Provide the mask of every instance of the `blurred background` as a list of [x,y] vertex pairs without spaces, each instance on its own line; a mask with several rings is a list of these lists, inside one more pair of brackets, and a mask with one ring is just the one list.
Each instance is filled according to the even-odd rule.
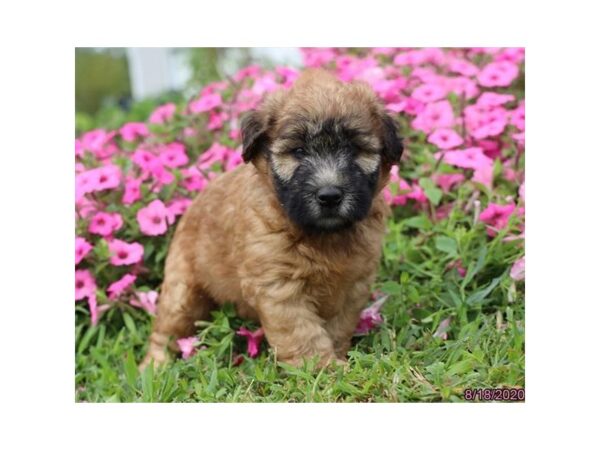
[[126,121],[145,121],[156,106],[168,102],[191,98],[206,84],[231,76],[243,67],[257,63],[268,70],[281,65],[299,68],[303,60],[299,48],[172,48],[130,47],[126,48],[75,48],[76,82],[75,98],[76,102],[76,132],[81,133],[98,127],[115,128]]

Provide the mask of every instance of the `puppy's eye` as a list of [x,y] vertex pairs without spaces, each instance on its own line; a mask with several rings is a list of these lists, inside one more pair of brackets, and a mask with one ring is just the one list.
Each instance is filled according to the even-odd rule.
[[300,147],[298,148],[293,149],[291,153],[297,158],[302,158],[306,156],[306,150],[303,148]]

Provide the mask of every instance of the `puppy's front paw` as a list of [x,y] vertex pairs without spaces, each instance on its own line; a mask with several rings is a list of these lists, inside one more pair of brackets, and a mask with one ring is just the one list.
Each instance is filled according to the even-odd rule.
[[154,368],[167,364],[169,360],[169,356],[164,349],[152,348],[152,345],[142,362],[138,366],[140,373],[144,371],[148,365],[153,364]]

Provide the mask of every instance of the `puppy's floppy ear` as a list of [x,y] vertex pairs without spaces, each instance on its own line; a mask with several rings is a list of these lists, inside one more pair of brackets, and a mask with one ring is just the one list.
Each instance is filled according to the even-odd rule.
[[382,117],[383,127],[383,150],[382,155],[384,160],[391,165],[399,163],[403,150],[402,138],[398,135],[398,128],[395,119],[384,113]]
[[267,125],[264,115],[259,111],[249,111],[242,119],[241,124],[241,130],[243,147],[242,156],[245,163],[249,162],[257,155],[266,143],[266,137]]

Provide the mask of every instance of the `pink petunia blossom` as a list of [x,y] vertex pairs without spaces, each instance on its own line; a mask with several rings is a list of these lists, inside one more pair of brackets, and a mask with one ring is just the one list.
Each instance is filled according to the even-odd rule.
[[230,171],[234,169],[238,166],[242,164],[243,164],[243,159],[241,153],[236,151],[232,150],[228,152],[226,161],[224,169],[226,171]]
[[276,71],[279,75],[283,77],[283,87],[288,88],[292,86],[295,81],[299,76],[299,71],[293,68],[287,67],[276,67]]
[[[209,120],[207,125],[207,129],[212,131],[213,130],[221,129],[224,123],[228,117],[227,113],[223,112],[217,112],[211,111],[209,114]],[[195,131],[192,133],[195,134]]]
[[109,236],[113,235],[116,231],[122,227],[123,223],[121,215],[117,213],[97,212],[92,218],[89,225],[88,230],[90,233],[97,234],[103,236]]
[[216,142],[198,158],[198,168],[205,170],[209,169],[216,163],[223,163],[227,158],[228,154],[231,149],[222,145]]
[[454,116],[451,104],[446,100],[430,103],[426,105],[422,112],[419,113],[412,123],[413,128],[429,133],[438,128],[448,128],[452,126],[454,121]]
[[448,151],[444,154],[435,154],[438,158],[443,156],[443,161],[447,163],[458,167],[470,169],[476,169],[483,166],[491,165],[494,162],[484,154],[482,149],[478,147],[472,147],[462,150],[454,150]]
[[252,358],[256,358],[259,352],[260,345],[264,337],[264,331],[261,327],[253,332],[249,330],[244,327],[240,327],[240,329],[235,334],[246,337],[247,341],[247,351],[248,355]]
[[335,58],[336,54],[334,50],[330,48],[301,48],[303,59],[304,65],[307,67],[320,67],[326,64]]
[[443,99],[447,94],[446,90],[441,84],[437,83],[427,83],[418,87],[412,92],[411,96],[415,99],[420,101],[424,103],[430,103],[439,100]]
[[222,100],[221,95],[217,93],[204,95],[197,100],[193,101],[189,104],[189,108],[192,113],[200,113],[212,110],[213,109],[222,105]]
[[133,285],[136,279],[136,275],[130,274],[126,274],[118,280],[109,285],[107,291],[109,295],[108,298],[114,300],[117,298],[131,286]]
[[511,268],[510,272],[510,276],[513,280],[518,281],[524,280],[525,278],[525,257],[523,257],[515,261],[515,262]]
[[155,317],[157,309],[158,293],[155,291],[150,291],[146,292],[136,292],[137,299],[131,299],[130,304],[139,308],[143,309],[151,315]]
[[380,295],[378,299],[366,308],[362,310],[357,326],[354,332],[355,335],[364,335],[382,323],[383,323],[383,318],[381,315],[380,310],[383,305],[388,299],[388,295]]
[[268,92],[272,92],[279,88],[279,86],[275,80],[274,74],[269,73],[257,79],[256,79],[252,87],[252,91],[257,95],[262,96]]
[[519,130],[524,131],[525,129],[525,103],[522,101],[516,109],[509,112],[510,118],[510,123],[519,129]]
[[492,237],[496,235],[498,230],[505,228],[508,224],[510,216],[515,212],[515,205],[513,204],[502,205],[493,203],[489,203],[486,209],[481,212],[479,216],[480,221],[488,225],[487,230],[487,234]]
[[208,185],[208,181],[200,171],[195,167],[190,167],[182,170],[183,179],[182,184],[184,188],[190,191],[201,191]]
[[480,85],[486,87],[502,87],[509,86],[518,75],[519,73],[519,69],[517,65],[508,61],[501,61],[497,62],[492,62],[485,66],[477,76],[477,79]]
[[141,198],[141,190],[140,188],[143,180],[134,178],[128,177],[125,182],[125,188],[122,200],[122,203],[126,205],[130,205]]
[[110,263],[116,266],[134,264],[141,261],[144,253],[144,249],[142,245],[136,242],[130,243],[117,239],[114,239],[108,244],[111,255],[110,259]]
[[450,192],[450,191],[455,184],[462,183],[465,178],[463,174],[459,173],[452,174],[434,174],[432,177],[433,181],[446,193]]
[[145,123],[135,122],[127,123],[120,128],[120,133],[123,139],[128,142],[133,142],[139,137],[145,137],[149,135],[148,129]]
[[136,164],[143,170],[149,172],[152,166],[152,162],[156,160],[158,157],[151,152],[142,148],[138,148],[131,157],[131,160]]
[[166,207],[173,216],[178,216],[183,214],[192,203],[192,200],[187,198],[178,198],[171,201],[171,203]]
[[98,183],[95,190],[98,191],[116,188],[119,186],[121,179],[121,171],[119,167],[113,164],[109,164],[94,170],[98,170]]
[[168,230],[168,226],[174,223],[175,217],[173,213],[166,207],[162,201],[157,199],[151,202],[147,207],[140,209],[137,213],[137,219],[141,232],[146,235],[153,236],[162,235]]
[[161,149],[159,156],[160,161],[166,166],[172,168],[179,167],[187,164],[189,160],[187,155],[183,144],[177,142],[173,142],[166,145]]
[[463,59],[457,58],[452,58],[448,64],[448,69],[452,72],[468,77],[477,75],[479,71],[478,67],[471,63]]
[[96,288],[96,284],[95,280],[93,276],[89,270],[75,270],[75,300],[81,300],[95,293]]
[[196,344],[198,343],[198,339],[195,335],[190,337],[178,339],[176,342],[182,354],[182,358],[185,360],[189,359],[192,356],[197,352]]
[[114,132],[108,132],[103,129],[97,129],[84,133],[79,139],[82,151],[88,151],[94,154],[98,158],[103,159],[111,156],[119,149],[111,142],[116,133]]
[[477,104],[483,106],[499,106],[514,100],[516,98],[512,95],[508,94],[501,94],[490,92],[485,92],[477,99]]
[[460,145],[464,142],[461,136],[453,130],[448,128],[438,128],[430,134],[427,141],[435,145],[439,148],[445,150],[450,149],[456,147]]
[[175,113],[176,109],[176,105],[173,103],[169,103],[160,106],[153,111],[148,121],[153,124],[162,124],[166,122],[171,120]]
[[92,250],[93,246],[84,238],[80,237],[76,237],[75,246],[75,263],[76,265]]

